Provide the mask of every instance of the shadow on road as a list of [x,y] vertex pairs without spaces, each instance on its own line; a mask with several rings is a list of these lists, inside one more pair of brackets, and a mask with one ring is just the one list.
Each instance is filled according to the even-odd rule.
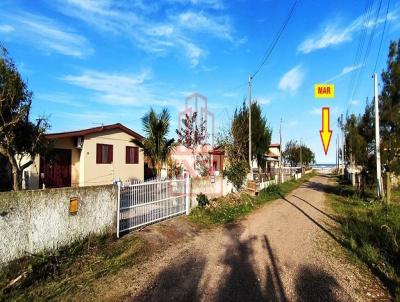
[[[295,294],[299,301],[334,301],[333,289],[338,286],[336,280],[327,273],[305,266],[296,272],[290,272],[295,274],[295,280],[290,280],[289,284],[284,283],[281,276],[282,270],[279,264],[279,260],[267,236],[260,238],[253,236],[242,240],[241,236],[245,229],[241,224],[231,224],[226,227],[226,233],[230,238],[230,243],[226,248],[221,260],[226,275],[220,276],[218,284],[210,284],[206,282],[201,282],[202,277],[206,281],[210,277],[204,275],[206,260],[206,255],[192,255],[177,259],[157,276],[151,285],[134,298],[130,298],[131,301],[197,301],[201,300],[212,301],[268,301],[285,302],[289,301],[285,288],[293,284],[294,288],[291,292]],[[265,276],[265,281],[261,280],[260,273],[255,270],[254,245],[260,239],[265,252]],[[199,284],[208,284],[207,292],[201,292],[205,290]],[[208,274],[212,274],[213,267],[209,267]]]
[[338,219],[327,213],[315,206],[306,200],[296,195],[291,195],[294,197],[304,202],[322,214],[334,221],[334,222],[341,223]]
[[281,198],[288,203],[298,210],[300,212],[312,222],[327,234],[338,243],[342,245],[343,245],[343,242],[334,235],[331,231],[326,228],[321,224],[313,218],[306,212],[298,206],[292,202],[288,200],[285,196],[281,195]]
[[302,266],[298,271],[295,280],[295,286],[297,301],[306,302],[333,301],[337,301],[336,295],[334,290],[338,288],[339,286],[335,278],[331,275],[323,271],[313,268],[306,266]]
[[205,265],[206,260],[204,256],[200,255],[196,257],[192,256],[181,259],[183,258],[178,259],[159,274],[151,285],[146,288],[145,290],[135,297],[128,300],[132,301],[194,301],[198,300],[199,293],[198,292],[198,285],[201,279]]

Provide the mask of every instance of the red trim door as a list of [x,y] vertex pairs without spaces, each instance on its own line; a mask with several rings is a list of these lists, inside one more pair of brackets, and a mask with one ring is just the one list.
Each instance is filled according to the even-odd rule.
[[71,187],[71,153],[72,153],[70,149],[54,149],[54,155],[51,160],[47,160],[42,157],[40,161],[40,175],[39,182],[41,188],[44,182],[46,188],[50,188]]

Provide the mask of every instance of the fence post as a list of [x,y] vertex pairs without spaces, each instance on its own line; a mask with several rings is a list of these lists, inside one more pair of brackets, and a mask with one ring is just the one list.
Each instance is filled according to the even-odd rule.
[[120,220],[120,205],[121,187],[121,183],[119,180],[117,183],[118,190],[117,188],[117,225],[116,229],[117,233],[117,238],[119,238]]
[[185,192],[186,194],[185,198],[186,210],[186,215],[189,215],[190,213],[190,194],[191,196],[190,187],[190,180],[189,173],[187,173],[185,179]]

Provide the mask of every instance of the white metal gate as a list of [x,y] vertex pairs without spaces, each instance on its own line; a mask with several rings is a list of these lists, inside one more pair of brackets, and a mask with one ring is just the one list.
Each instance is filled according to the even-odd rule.
[[185,213],[189,215],[190,195],[189,177],[184,178],[163,180],[155,180],[123,186],[118,182],[117,226],[117,238],[122,233],[177,215]]

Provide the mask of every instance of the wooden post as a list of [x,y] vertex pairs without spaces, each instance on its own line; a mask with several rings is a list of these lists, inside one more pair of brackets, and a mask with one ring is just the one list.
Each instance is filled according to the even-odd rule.
[[386,195],[386,200],[387,204],[390,204],[391,196],[391,174],[390,172],[386,172],[386,187],[387,185],[386,192],[387,190]]

